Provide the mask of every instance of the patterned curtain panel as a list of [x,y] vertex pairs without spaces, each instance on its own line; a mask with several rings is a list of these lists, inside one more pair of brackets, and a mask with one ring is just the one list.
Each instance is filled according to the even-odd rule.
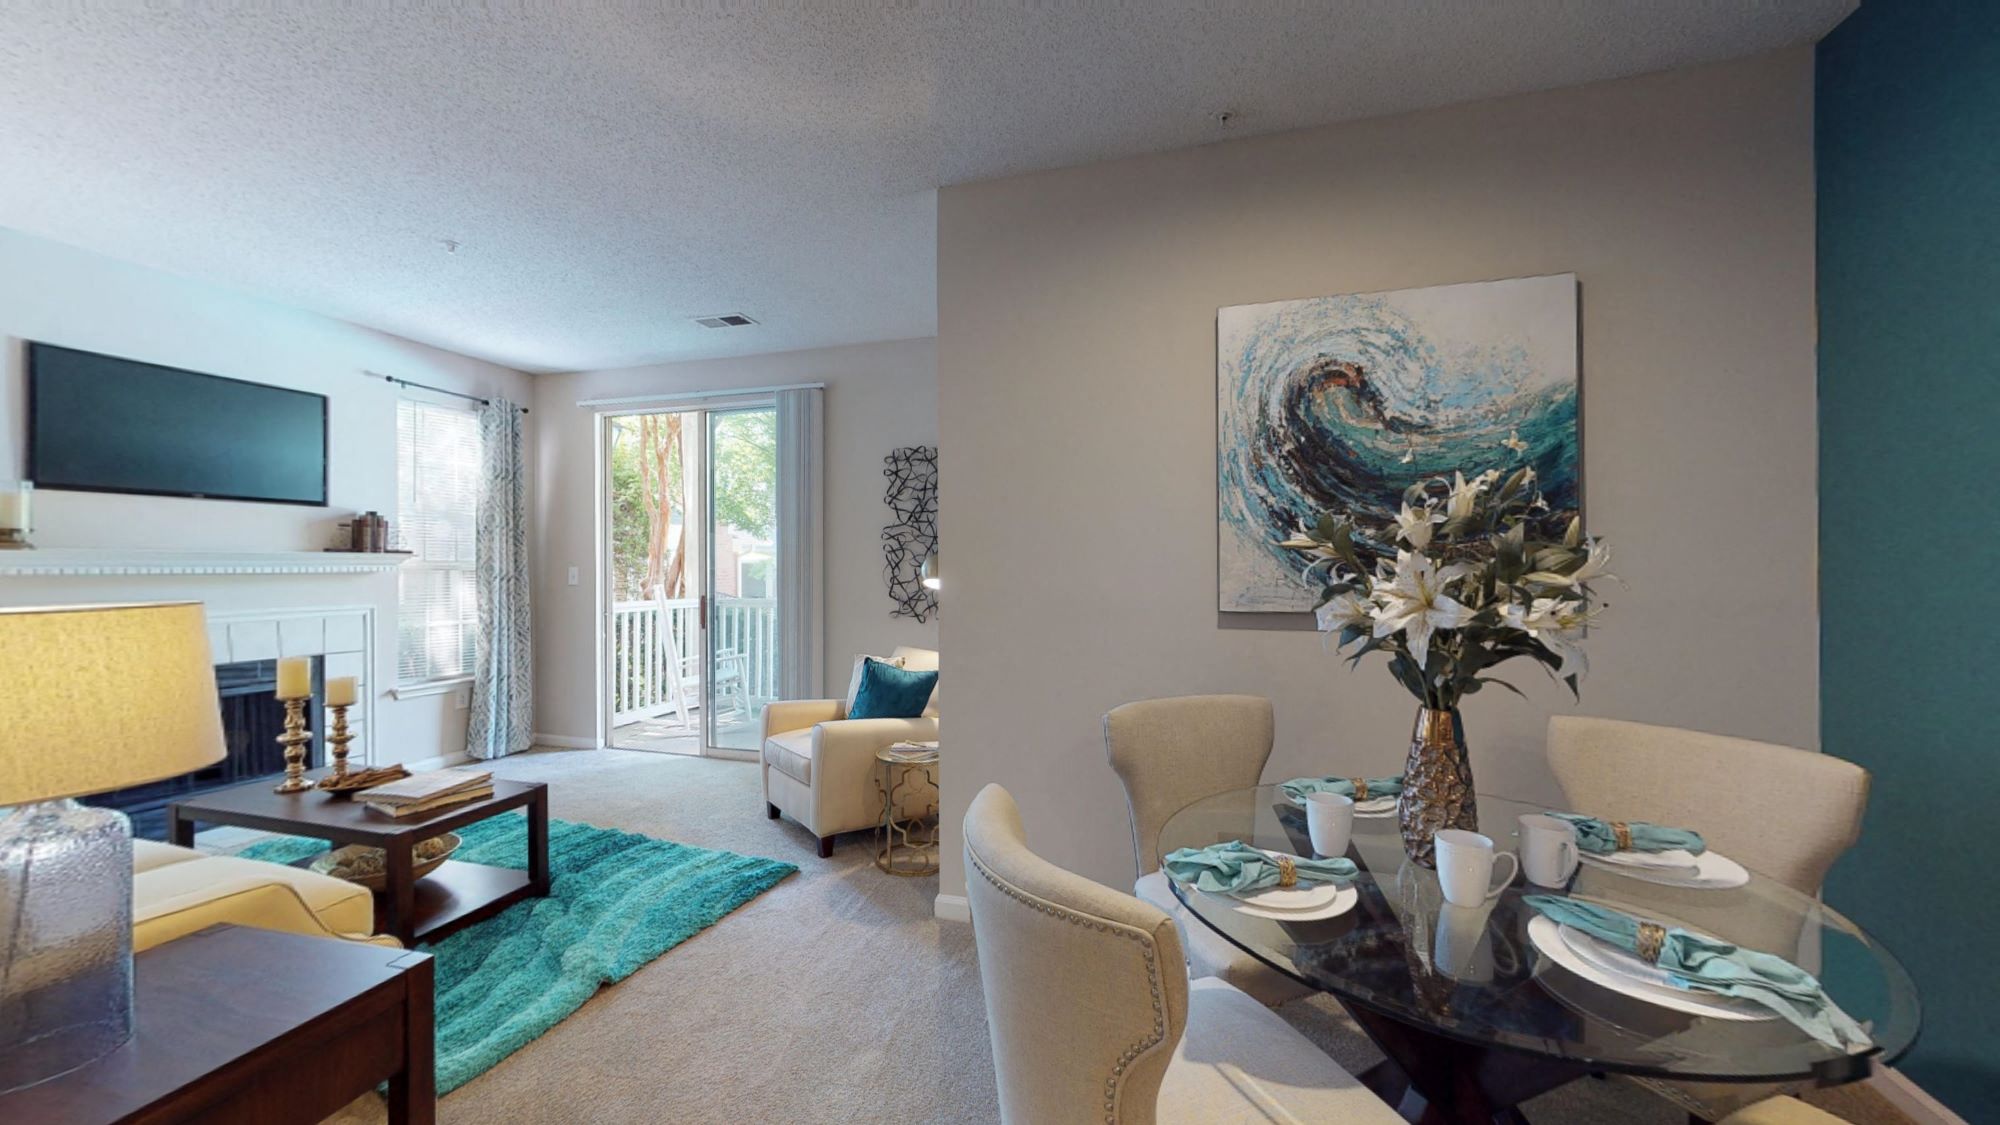
[[521,413],[513,403],[495,396],[479,411],[483,465],[477,506],[476,577],[478,632],[468,731],[468,754],[488,760],[528,749],[532,739],[532,657],[526,524],[527,500]]
[[778,455],[778,491],[776,499],[777,581],[780,693],[784,699],[811,699],[823,695],[824,604],[823,573],[823,496],[822,391],[818,388],[791,388],[775,393]]

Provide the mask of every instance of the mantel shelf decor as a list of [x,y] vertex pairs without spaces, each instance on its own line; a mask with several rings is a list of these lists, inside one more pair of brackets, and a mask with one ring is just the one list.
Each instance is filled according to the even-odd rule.
[[332,551],[188,551],[79,548],[45,548],[0,553],[0,576],[78,577],[152,575],[273,575],[362,574],[391,571],[411,556],[400,553],[367,553]]

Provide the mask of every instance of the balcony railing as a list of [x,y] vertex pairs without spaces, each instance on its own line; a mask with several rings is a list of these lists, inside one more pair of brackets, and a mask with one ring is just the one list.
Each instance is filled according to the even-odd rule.
[[[615,602],[613,616],[613,725],[666,715],[676,709],[674,674],[679,671],[681,695],[690,711],[701,706],[704,670],[698,628],[699,602],[695,599]],[[778,697],[778,653],[775,599],[716,598],[715,638],[717,674],[716,692],[718,707],[748,713]]]

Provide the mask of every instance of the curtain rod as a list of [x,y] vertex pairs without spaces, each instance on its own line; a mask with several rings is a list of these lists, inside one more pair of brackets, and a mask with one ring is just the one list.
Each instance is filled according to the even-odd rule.
[[[420,389],[477,402],[483,405],[490,405],[491,399],[479,395],[467,393],[421,383],[364,369],[362,373],[366,376],[381,379],[389,383],[407,388]],[[530,413],[529,407],[513,406],[524,415]]]
[[793,384],[729,388],[707,391],[655,394],[581,400],[575,404],[579,407],[594,407],[636,405],[695,399],[734,397],[800,389],[824,389],[825,382],[809,382]]

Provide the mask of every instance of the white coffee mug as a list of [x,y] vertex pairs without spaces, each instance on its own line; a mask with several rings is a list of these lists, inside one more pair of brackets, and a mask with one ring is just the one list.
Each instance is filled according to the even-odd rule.
[[[1500,894],[1518,871],[1518,859],[1511,853],[1496,853],[1493,839],[1478,833],[1455,829],[1444,829],[1435,834],[1436,868],[1445,899],[1453,905],[1467,907],[1479,906]],[[1509,864],[1508,876],[1496,886],[1490,886],[1496,858],[1505,858]]]
[[1309,836],[1314,852],[1323,857],[1340,857],[1348,850],[1354,814],[1354,801],[1349,797],[1329,792],[1315,792],[1307,796],[1305,803]]
[[1518,818],[1520,829],[1520,865],[1530,882],[1547,887],[1564,886],[1578,867],[1579,857],[1574,826],[1570,822],[1544,814],[1524,814]]

